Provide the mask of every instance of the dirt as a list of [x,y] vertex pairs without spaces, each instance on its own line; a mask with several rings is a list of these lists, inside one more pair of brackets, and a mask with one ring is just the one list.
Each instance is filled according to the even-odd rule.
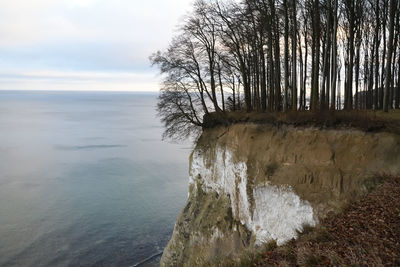
[[[205,168],[222,172],[225,165],[218,164],[216,151],[229,151],[231,158],[230,164],[246,163],[247,192],[250,192],[267,184],[291,188],[295,194],[312,206],[315,219],[325,225],[336,218],[334,214],[340,214],[344,207],[368,193],[377,184],[381,183],[380,176],[400,176],[400,135],[387,132],[368,132],[353,128],[345,129],[326,128],[305,126],[260,124],[246,122],[225,126],[217,126],[205,130],[197,143],[195,151],[201,152]],[[161,262],[161,266],[199,266],[214,263],[220,258],[231,257],[236,259],[247,251],[253,252],[252,237],[248,238],[248,229],[242,225],[236,225],[238,218],[232,218],[232,204],[229,195],[198,191],[191,186],[187,205],[179,217],[172,237],[165,251]],[[349,262],[341,253],[340,247],[349,248],[348,255],[376,255],[387,248],[397,256],[393,249],[398,245],[400,238],[394,239],[393,244],[382,249],[381,245],[390,243],[375,243],[377,236],[372,235],[377,231],[371,226],[369,232],[358,232],[353,234],[372,246],[358,252],[359,247],[351,247],[358,239],[341,242],[341,236],[331,237],[329,226],[317,238],[318,242],[305,241],[297,247],[294,240],[288,245],[273,251],[270,257],[265,257],[265,265],[269,262],[279,265],[290,265],[335,264],[336,258],[339,265],[345,265]],[[319,254],[322,244],[339,251],[331,254]],[[347,229],[338,229],[332,228],[332,232],[352,233],[355,227],[346,225]],[[391,227],[382,216],[376,213],[376,222]],[[383,204],[384,198],[377,202],[380,208],[370,205],[380,212],[386,212]],[[341,220],[357,223],[358,216],[356,212],[354,217]],[[254,207],[252,194],[247,194],[252,208]],[[376,235],[385,237],[380,231]],[[219,177],[206,177],[212,180]],[[375,212],[368,211],[371,215]]]
[[284,246],[265,252],[260,259],[251,265],[256,266],[369,266],[400,266],[400,177],[386,177],[386,179],[366,196],[348,206],[340,215],[327,216],[316,229],[310,229],[308,233],[303,234],[297,241],[293,240]]
[[374,178],[383,174],[395,175],[400,173],[400,135],[388,133],[366,133],[360,130],[351,129],[347,130],[320,129],[315,127],[273,126],[267,124],[237,123],[227,127],[222,126],[206,130],[198,142],[198,147],[202,147],[208,158],[213,162],[213,152],[217,146],[228,147],[232,152],[237,161],[246,162],[248,171],[249,183],[253,187],[269,182],[276,185],[290,185],[299,196],[312,204],[318,217],[324,217],[327,212],[338,209],[349,201],[365,193],[368,183],[375,183]]

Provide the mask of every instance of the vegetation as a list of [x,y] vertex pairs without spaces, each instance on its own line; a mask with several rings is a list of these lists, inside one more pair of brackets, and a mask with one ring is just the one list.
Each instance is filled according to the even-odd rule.
[[392,0],[244,0],[197,0],[194,4],[193,12],[186,16],[180,27],[179,33],[172,41],[168,49],[156,53],[151,56],[152,63],[160,68],[163,78],[163,82],[158,107],[159,112],[167,128],[166,136],[180,135],[185,136],[194,130],[203,126],[203,116],[212,113],[226,113],[227,111],[270,112],[315,110],[379,110],[400,109],[400,39],[400,1]]
[[383,131],[398,134],[400,134],[400,110],[392,111],[387,113],[383,112],[369,111],[349,111],[345,110],[335,111],[323,110],[318,112],[300,111],[274,112],[259,113],[257,112],[227,112],[223,114],[212,113],[204,117],[203,128],[211,128],[219,125],[223,125],[227,126],[236,123],[244,123],[271,124],[277,126],[285,125],[326,128],[354,128],[368,132],[381,132]]
[[332,214],[321,221],[320,225],[316,228],[305,227],[297,240],[293,240],[281,247],[271,247],[250,256],[246,256],[238,262],[228,259],[224,260],[219,266],[357,266],[361,265],[376,266],[389,265],[397,267],[400,263],[400,211],[399,207],[400,197],[400,177],[385,177],[379,179],[379,183],[375,182],[369,194],[346,207],[341,214]]

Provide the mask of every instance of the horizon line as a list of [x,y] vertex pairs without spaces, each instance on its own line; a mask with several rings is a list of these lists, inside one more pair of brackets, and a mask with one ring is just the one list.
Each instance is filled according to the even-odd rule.
[[106,90],[102,89],[96,90],[76,90],[56,89],[1,89],[0,87],[0,92],[98,92],[117,93],[157,93],[160,91],[158,90],[110,90]]

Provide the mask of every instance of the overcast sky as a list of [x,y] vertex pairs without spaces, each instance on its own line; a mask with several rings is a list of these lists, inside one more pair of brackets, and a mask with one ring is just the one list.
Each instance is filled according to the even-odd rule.
[[190,10],[192,0],[0,0],[0,90],[71,90],[154,91],[158,89],[159,78],[157,69],[151,68],[148,58],[152,53],[167,46],[177,28],[180,18]]

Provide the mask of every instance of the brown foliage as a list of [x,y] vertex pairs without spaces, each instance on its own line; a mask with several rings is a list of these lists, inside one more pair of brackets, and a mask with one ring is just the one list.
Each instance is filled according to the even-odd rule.
[[212,113],[204,117],[204,128],[211,128],[220,125],[228,125],[236,123],[248,123],[271,124],[276,126],[285,125],[291,125],[297,127],[308,127],[333,128],[353,128],[369,132],[374,132],[385,131],[400,134],[400,112],[394,111],[386,115],[382,112],[366,111],[348,111],[344,110],[336,111],[322,111],[315,111],[317,112],[307,111],[270,112],[262,113],[256,113],[234,112],[223,114]]
[[400,178],[388,177],[370,193],[358,201],[350,205],[339,215],[333,214],[324,219],[319,227],[312,232],[302,235],[297,241],[293,240],[286,245],[267,252],[263,256],[262,260],[253,263],[254,266],[286,265],[293,266],[362,266],[379,266],[383,265],[400,266]]

